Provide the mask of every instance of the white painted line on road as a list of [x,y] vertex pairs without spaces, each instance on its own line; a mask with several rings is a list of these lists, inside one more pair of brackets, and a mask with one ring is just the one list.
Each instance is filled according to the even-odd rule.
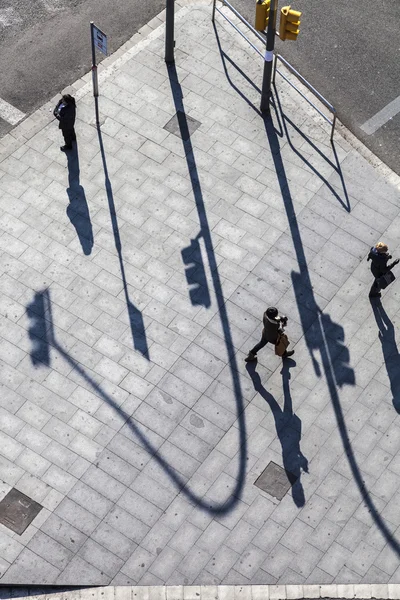
[[15,107],[10,104],[4,100],[0,98],[0,117],[4,120],[13,125],[15,125],[25,117],[26,115]]
[[400,112],[400,96],[399,96],[388,104],[380,111],[368,120],[361,126],[361,130],[370,135],[376,132],[377,130]]

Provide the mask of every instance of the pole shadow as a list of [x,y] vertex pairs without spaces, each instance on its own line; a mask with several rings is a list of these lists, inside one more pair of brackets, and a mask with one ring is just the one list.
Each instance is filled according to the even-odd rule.
[[[238,444],[238,464],[234,490],[225,504],[226,512],[232,510],[236,503],[241,498],[245,480],[247,448],[245,416],[244,415],[244,404],[239,377],[239,373],[229,320],[211,234],[193,147],[191,142],[189,125],[185,109],[182,90],[174,62],[167,65],[169,81],[176,112],[178,118],[179,134],[183,146],[200,225],[200,232],[191,243],[193,249],[190,253],[191,258],[197,252],[199,268],[195,271],[198,277],[194,279],[200,285],[194,291],[192,302],[200,302],[208,308],[211,304],[210,294],[206,283],[205,268],[203,263],[199,246],[199,239],[203,240],[215,296],[226,348],[227,354],[230,359],[229,366],[231,376],[236,409],[239,439]],[[182,256],[185,263],[189,250],[184,248]],[[193,281],[193,273],[186,273],[188,281]],[[195,294],[200,295],[201,300],[195,300]]]
[[293,411],[293,406],[289,384],[290,376],[290,368],[296,365],[295,361],[290,359],[284,361],[281,372],[282,378],[284,397],[284,405],[283,410],[275,399],[266,389],[263,385],[260,377],[256,370],[256,363],[247,363],[246,368],[252,380],[255,389],[268,404],[274,417],[275,425],[278,437],[281,444],[283,465],[292,488],[292,497],[296,506],[301,509],[305,504],[305,496],[303,486],[301,482],[301,476],[302,472],[308,473],[308,460],[302,453],[300,447],[300,443],[302,432],[302,424],[300,419]]
[[69,204],[66,211],[68,217],[75,228],[84,254],[90,256],[94,243],[93,232],[88,205],[84,189],[80,183],[80,173],[78,149],[77,143],[75,143],[73,149],[67,152],[68,178],[69,185],[67,192],[69,199]]
[[393,405],[397,413],[400,413],[400,356],[395,337],[395,331],[394,326],[382,305],[380,299],[371,299],[371,303],[374,315],[379,331],[379,337],[382,347],[382,351],[385,364],[390,383]]
[[[48,288],[34,294],[34,300],[27,308],[30,312],[34,310],[34,319],[41,324],[39,329],[35,331],[35,337],[31,338],[33,342],[31,353],[31,359],[37,360],[37,365],[50,366],[50,357],[49,352],[50,348],[54,348],[72,368],[88,385],[93,391],[97,395],[118,414],[134,436],[148,453],[158,464],[170,478],[179,492],[186,496],[189,501],[199,509],[212,515],[225,515],[232,511],[240,497],[244,482],[245,454],[243,462],[240,462],[239,476],[234,489],[228,499],[216,502],[198,495],[191,490],[184,477],[169,464],[158,448],[153,445],[136,424],[131,415],[124,410],[93,378],[82,365],[73,358],[69,354],[57,340],[54,331],[50,294]],[[39,356],[36,355],[37,351],[36,333],[40,334],[40,343],[47,348],[47,355],[39,355],[46,360],[39,360]],[[243,410],[238,422],[244,423]],[[239,438],[242,443],[246,448],[246,441]]]
[[[394,537],[379,513],[364,483],[350,440],[337,388],[347,385],[355,385],[355,372],[350,366],[350,354],[344,343],[344,333],[343,328],[322,311],[316,301],[308,268],[289,185],[281,155],[277,131],[274,126],[271,113],[270,118],[261,116],[277,174],[284,207],[289,225],[299,268],[299,272],[292,272],[291,276],[296,300],[298,307],[305,340],[317,377],[325,376],[329,393],[342,442],[351,471],[362,498],[376,525],[392,549],[400,556],[400,545]],[[239,94],[259,115],[260,112],[233,83],[228,74],[222,52],[221,59],[228,82]],[[303,306],[314,312],[315,320],[310,328]],[[275,111],[275,118],[280,121],[272,98],[272,107]],[[341,202],[345,209],[351,209],[347,201],[347,206]],[[330,184],[321,177],[325,184],[331,189]],[[242,74],[233,61],[229,61]],[[214,23],[218,46],[220,45]],[[288,129],[284,127],[286,135]]]
[[123,257],[121,237],[120,237],[118,221],[111,183],[108,173],[106,158],[99,117],[99,111],[98,98],[95,96],[95,102],[96,124],[100,150],[105,178],[105,186],[107,197],[115,246],[117,251],[124,292],[132,338],[134,348],[142,354],[146,359],[150,360],[149,351],[142,312],[138,309],[130,299]]

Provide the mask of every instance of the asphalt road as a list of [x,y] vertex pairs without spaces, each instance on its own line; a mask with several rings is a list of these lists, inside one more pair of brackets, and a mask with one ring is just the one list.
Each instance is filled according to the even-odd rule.
[[[2,68],[0,72],[0,97],[24,113],[30,113],[65,87],[90,70],[91,64],[90,21],[94,21],[108,36],[110,53],[116,50],[140,28],[161,11],[165,5],[165,0],[0,0],[0,52]],[[0,118],[0,137],[12,127]]]
[[[369,135],[361,129],[362,125],[392,101],[400,97],[400,0],[379,0],[369,3],[358,3],[345,0],[297,0],[293,7],[303,11],[300,36],[296,42],[277,42],[277,48],[336,108],[341,121],[377,155],[396,172],[400,174],[400,113]],[[142,26],[165,7],[165,0],[46,0],[0,0],[0,52],[3,68],[0,73],[0,97],[23,112],[30,113],[66,86],[88,71],[91,65],[89,23],[92,19],[108,34],[110,51],[114,51]],[[231,0],[233,4],[250,22],[254,23],[254,0]],[[0,137],[12,127],[0,118]]]
[[[398,106],[400,111],[400,0],[376,0],[372,2],[359,2],[343,0],[296,0],[291,7],[302,11],[300,34],[295,42],[277,40],[276,49],[336,108],[340,120],[380,158],[400,175],[400,112],[371,135],[367,135],[360,127],[395,99],[399,98]],[[254,26],[254,0],[230,0],[234,7]],[[280,1],[279,7],[287,3]]]

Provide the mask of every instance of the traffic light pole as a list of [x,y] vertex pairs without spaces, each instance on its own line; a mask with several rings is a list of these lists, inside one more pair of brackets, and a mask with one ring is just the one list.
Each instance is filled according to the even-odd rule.
[[166,18],[165,41],[165,63],[173,63],[174,61],[174,3],[175,0],[166,0]]
[[274,51],[274,46],[276,30],[276,20],[278,0],[271,0],[269,21],[268,24],[266,44],[266,50],[264,60],[264,68],[262,88],[260,110],[266,115],[270,115],[270,99],[272,95],[271,86]]

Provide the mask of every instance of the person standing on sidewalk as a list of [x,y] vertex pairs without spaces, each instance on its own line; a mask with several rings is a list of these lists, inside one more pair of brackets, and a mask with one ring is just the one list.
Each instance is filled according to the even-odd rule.
[[249,352],[248,356],[245,359],[246,362],[257,360],[257,352],[265,346],[268,342],[274,345],[276,349],[276,353],[280,355],[283,359],[291,356],[294,354],[294,350],[288,351],[285,348],[282,354],[277,351],[277,345],[283,336],[287,339],[286,335],[284,333],[284,328],[287,323],[287,316],[279,315],[277,307],[268,307],[263,316],[263,323],[264,327],[262,333],[261,341],[253,347]]
[[378,279],[390,271],[396,265],[400,262],[398,258],[394,262],[388,265],[387,263],[392,257],[389,253],[387,244],[380,242],[375,245],[377,246],[371,248],[367,260],[371,262],[371,272],[375,279],[371,287],[369,294],[369,298],[381,297],[380,289],[381,290]]
[[76,103],[74,98],[69,94],[65,94],[57,104],[53,112],[54,116],[59,120],[59,129],[61,129],[65,140],[65,145],[60,147],[60,150],[64,152],[72,149],[72,142],[76,140],[76,136],[74,128],[76,113]]

